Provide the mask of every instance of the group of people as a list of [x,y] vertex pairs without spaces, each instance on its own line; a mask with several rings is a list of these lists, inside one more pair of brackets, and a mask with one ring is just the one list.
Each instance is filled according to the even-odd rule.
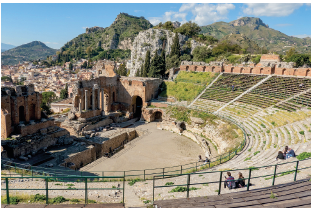
[[198,162],[202,162],[207,163],[210,161],[208,157],[205,158],[207,159],[203,160],[201,155],[199,155],[199,157]]
[[283,152],[281,151],[278,152],[278,157],[277,155],[276,160],[281,159],[287,159],[293,157],[295,157],[296,156],[294,151],[293,149],[288,147],[289,146],[285,146],[285,148]]
[[227,176],[225,176],[224,188],[228,187],[230,189],[241,188],[245,187],[245,179],[240,171],[238,174],[238,180],[237,178],[236,182],[233,176],[232,177],[230,172],[227,172]]

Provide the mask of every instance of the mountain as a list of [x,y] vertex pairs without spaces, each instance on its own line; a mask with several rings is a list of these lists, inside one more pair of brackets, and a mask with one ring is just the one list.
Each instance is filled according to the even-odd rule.
[[[140,31],[146,30],[153,27],[151,23],[143,17],[137,17],[129,15],[125,13],[120,13],[115,20],[110,26],[105,28],[101,27],[97,27],[87,28],[85,33],[81,34],[75,38],[68,42],[62,47],[61,46],[61,51],[66,51],[73,52],[80,51],[80,54],[84,54],[84,52],[89,46],[94,50],[101,46],[104,50],[115,49],[130,50],[132,47],[132,43],[134,39]],[[93,57],[93,51],[92,54]]]
[[216,22],[210,25],[204,26],[201,27],[201,33],[213,36],[218,39],[221,39],[228,35],[233,34],[242,34],[253,41],[257,43],[259,47],[266,47],[269,51],[283,54],[285,50],[286,51],[293,47],[299,52],[304,53],[310,53],[311,49],[311,38],[304,38],[302,39],[287,35],[279,31],[272,29],[259,18],[247,17],[242,17],[242,18],[232,21],[228,23],[224,22]]
[[56,54],[56,50],[48,47],[43,43],[39,41],[34,41],[29,43],[28,43],[14,48],[1,53],[1,61],[2,65],[12,65],[17,64],[21,62],[40,59],[46,59],[47,56]]
[[248,52],[255,52],[259,50],[261,48],[257,45],[258,44],[244,35],[242,34],[230,34],[228,35],[227,35],[221,39],[220,38],[220,42],[224,42],[225,41],[232,44],[236,44],[240,46],[243,49],[247,49]]
[[1,52],[3,52],[10,49],[17,47],[9,44],[1,43]]

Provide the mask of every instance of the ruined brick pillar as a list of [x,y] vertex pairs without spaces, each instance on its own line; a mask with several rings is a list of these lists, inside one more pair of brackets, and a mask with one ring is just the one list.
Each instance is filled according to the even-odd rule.
[[79,113],[83,112],[82,111],[81,101],[79,101]]
[[102,87],[101,92],[101,109],[103,113],[104,110],[104,90]]
[[88,99],[87,94],[88,96],[88,90],[85,90],[85,109],[87,112],[88,108]]
[[101,108],[100,101],[100,92],[101,94],[100,88],[98,88],[98,92],[97,101],[97,108],[100,109]]
[[95,89],[93,86],[92,93],[92,110],[95,110]]

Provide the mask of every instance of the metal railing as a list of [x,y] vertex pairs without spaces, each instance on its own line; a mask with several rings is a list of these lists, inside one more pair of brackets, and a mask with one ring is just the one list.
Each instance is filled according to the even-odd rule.
[[[120,176],[92,177],[91,176],[87,177],[80,177],[76,176],[72,177],[71,176],[55,177],[40,176],[16,177],[5,177],[1,176],[1,180],[4,180],[6,188],[2,188],[0,189],[5,190],[6,194],[6,203],[10,205],[10,191],[24,191],[28,190],[35,191],[45,191],[45,201],[46,205],[49,204],[49,191],[60,191],[65,190],[69,191],[69,188],[54,188],[49,188],[49,182],[53,183],[66,181],[67,182],[84,182],[84,188],[70,188],[71,189],[80,190],[84,190],[84,200],[85,204],[89,204],[88,198],[88,194],[89,190],[122,190],[122,202],[124,205],[125,193],[125,180],[124,176]],[[14,180],[15,179],[30,179],[34,180],[44,179],[45,183],[45,188],[35,189],[37,188],[9,188],[9,180]],[[110,178],[121,179],[123,184],[122,188],[118,187],[106,188],[90,188],[89,189],[88,184],[94,183],[98,183]],[[100,182],[99,179],[103,179]],[[97,179],[98,180],[93,180],[93,179]]]
[[[13,171],[19,175],[26,176],[32,176],[36,173],[42,173],[39,175],[51,176],[55,177],[62,176],[68,176],[72,177],[79,176],[81,177],[86,176],[108,176],[111,174],[123,176],[130,179],[136,177],[143,178],[143,180],[149,179],[148,177],[153,178],[154,175],[163,175],[180,174],[194,172],[213,167],[213,166],[221,164],[233,158],[237,153],[241,152],[246,144],[246,138],[247,134],[244,128],[240,125],[234,120],[225,116],[213,113],[207,110],[200,110],[199,108],[193,107],[193,109],[200,111],[209,113],[222,118],[234,124],[242,130],[244,137],[243,141],[239,146],[234,148],[228,152],[218,156],[209,158],[209,162],[194,162],[182,165],[167,167],[150,169],[138,170],[116,171],[97,171],[89,172],[70,170],[66,167],[64,170],[44,167],[32,166],[25,168],[25,164],[18,163],[7,161],[9,164],[5,164],[6,160],[1,160],[1,164],[3,169],[8,169],[9,171]],[[17,175],[10,172],[10,176]],[[173,106],[173,103],[166,103],[168,104]],[[180,104],[175,106],[181,106]]]
[[[275,178],[284,173],[294,173],[294,177],[293,181],[295,182],[297,177],[297,173],[301,170],[311,168],[311,166],[306,167],[302,168],[299,168],[299,163],[303,161],[311,160],[311,158],[307,158],[307,159],[295,161],[272,165],[257,167],[253,167],[242,169],[237,169],[220,171],[202,172],[186,174],[168,175],[163,175],[154,176],[153,179],[153,205],[154,203],[155,189],[159,188],[172,187],[184,186],[186,193],[186,198],[190,198],[189,197],[190,186],[195,185],[208,184],[212,184],[219,183],[217,192],[219,196],[221,192],[221,186],[225,181],[222,180],[223,172],[228,172],[226,171],[232,172],[237,171],[248,170],[248,177],[242,179],[247,180],[246,190],[249,191],[250,183],[251,179],[266,177],[271,176],[272,182],[272,186],[276,185],[275,184]],[[219,173],[219,181],[203,182],[191,183],[191,176],[193,175],[197,175],[212,174],[215,173]],[[156,186],[156,181],[162,179],[179,177],[181,176],[187,176],[187,183],[185,184],[176,184],[168,185]],[[274,173],[265,175],[263,175],[252,177],[252,171],[262,168],[267,168],[270,167],[274,167]],[[277,168],[282,165],[289,164],[291,163],[296,163],[295,169],[293,170],[289,170],[277,173]]]

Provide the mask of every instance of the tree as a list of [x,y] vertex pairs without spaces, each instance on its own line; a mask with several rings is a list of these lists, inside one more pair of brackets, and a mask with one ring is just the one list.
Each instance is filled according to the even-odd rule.
[[179,58],[180,56],[180,46],[179,42],[178,33],[175,33],[175,38],[174,36],[172,47],[171,45],[171,50],[170,55],[171,57],[175,55]]
[[1,81],[7,81],[12,82],[12,78],[8,76],[3,76],[2,78],[1,76]]
[[190,37],[197,35],[198,35],[201,30],[201,28],[197,25],[199,24],[194,23],[190,21],[189,21],[173,31],[187,36]]
[[296,48],[293,47],[291,48],[290,49],[290,50],[286,52],[286,58],[289,58],[295,54],[299,53],[294,49]]
[[166,70],[166,65],[165,56],[165,52],[166,51],[162,50],[160,58],[160,74],[163,78],[164,77]]
[[65,99],[68,98],[68,86],[66,82],[65,89],[62,89],[60,93],[60,97],[61,99]]
[[173,23],[170,21],[168,21],[164,23],[163,28],[167,30],[173,31],[174,29]]
[[89,46],[90,47],[87,47],[86,52],[86,54],[87,52],[89,59],[92,51],[92,48]]
[[122,63],[119,67],[117,71],[117,73],[121,76],[126,76],[127,74],[126,67],[125,63]]
[[144,69],[142,73],[142,77],[147,77],[150,69],[150,52],[151,51],[147,50],[145,60]]
[[86,68],[87,66],[87,62],[85,61],[81,66],[81,68]]
[[56,96],[54,92],[50,91],[51,92],[43,92],[42,95],[42,102],[46,104],[50,104]]
[[43,102],[42,102],[40,106],[42,111],[43,111],[47,114],[45,115],[50,115],[54,112],[51,111],[49,106],[47,106],[47,104]]
[[142,76],[141,75],[140,71],[141,73],[140,69],[137,69],[136,75],[134,76],[138,77]]
[[166,58],[166,70],[169,70],[171,68],[178,67],[180,63],[179,57],[176,55],[175,55],[171,57],[168,55]]
[[148,73],[148,77],[158,77],[160,73],[159,74],[160,70],[160,58],[157,52],[157,50],[156,50],[152,60],[151,63],[150,68]]
[[211,55],[211,49],[207,48],[209,47],[203,46],[197,46],[193,51],[193,61],[199,62],[200,61],[205,61],[205,59],[209,58]]
[[73,70],[73,64],[71,62],[69,65],[69,70]]
[[140,77],[143,77],[144,69],[144,64],[141,65],[140,73]]

